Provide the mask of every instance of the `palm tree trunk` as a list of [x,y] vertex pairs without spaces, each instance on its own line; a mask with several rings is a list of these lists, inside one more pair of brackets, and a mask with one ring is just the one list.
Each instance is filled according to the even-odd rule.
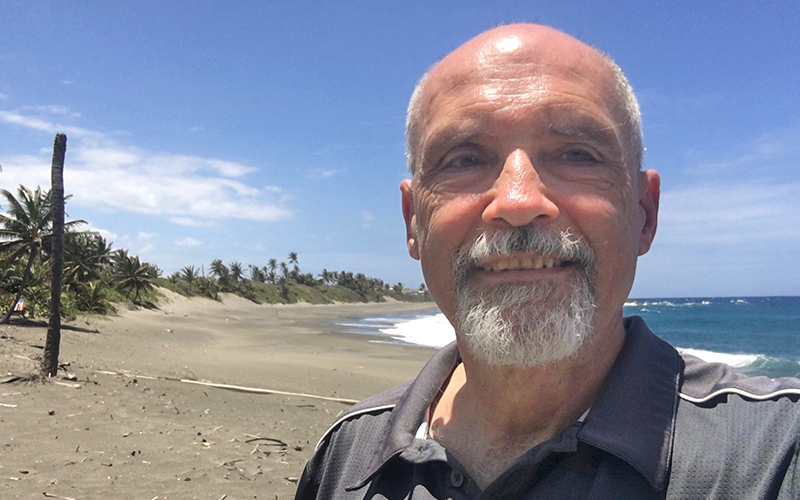
[[60,344],[61,310],[61,299],[64,257],[64,195],[63,172],[67,138],[65,134],[57,134],[55,138],[51,172],[51,204],[53,208],[52,250],[51,261],[52,278],[51,287],[51,300],[49,321],[43,357],[42,371],[44,375],[51,377],[57,375]]
[[37,252],[37,247],[31,247],[29,256],[19,289],[16,296],[12,302],[9,308],[0,322],[1,325],[8,322],[16,304],[21,297],[26,287],[30,277],[31,271]]

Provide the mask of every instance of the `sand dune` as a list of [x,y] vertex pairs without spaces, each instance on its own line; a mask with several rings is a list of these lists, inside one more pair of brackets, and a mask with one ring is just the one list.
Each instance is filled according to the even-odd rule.
[[[114,318],[80,318],[63,331],[61,362],[69,363],[69,372],[77,375],[77,382],[60,381],[67,384],[12,383],[0,385],[0,498],[40,498],[44,493],[64,498],[185,499],[291,498],[304,465],[320,435],[346,405],[336,402],[294,396],[241,393],[178,382],[177,379],[195,378],[219,383],[357,400],[412,378],[432,353],[430,349],[373,343],[368,336],[338,333],[331,321],[343,318],[432,308],[432,304],[260,305],[226,294],[221,303],[200,298],[188,299],[167,291],[157,310],[124,311]],[[41,326],[1,325],[0,330],[0,373],[28,374],[38,367],[31,359],[40,355],[46,329]]]

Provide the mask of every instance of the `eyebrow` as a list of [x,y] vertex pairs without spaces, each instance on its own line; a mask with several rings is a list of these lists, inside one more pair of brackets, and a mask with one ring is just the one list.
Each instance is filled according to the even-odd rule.
[[423,157],[427,156],[432,153],[436,153],[441,150],[452,147],[456,145],[468,144],[478,142],[479,138],[494,137],[494,134],[490,134],[486,132],[486,127],[479,122],[475,124],[465,127],[459,124],[449,126],[435,133],[423,146],[420,151]]
[[[616,148],[623,148],[622,141],[617,132],[617,127],[612,124],[606,124],[592,117],[579,115],[559,116],[552,116],[551,110],[545,110],[547,123],[547,134],[558,138],[587,140],[596,144]],[[452,123],[432,135],[419,150],[423,164],[430,155],[438,156],[441,150],[456,146],[480,142],[486,138],[493,139],[497,135],[486,131],[491,127],[486,124],[485,120],[480,119],[468,119],[472,123],[465,125],[461,122]]]
[[603,126],[594,119],[570,118],[570,119],[559,121],[551,121],[548,127],[548,133],[553,136],[577,139],[587,139],[595,143],[614,146],[621,143],[615,126],[611,125],[607,126]]

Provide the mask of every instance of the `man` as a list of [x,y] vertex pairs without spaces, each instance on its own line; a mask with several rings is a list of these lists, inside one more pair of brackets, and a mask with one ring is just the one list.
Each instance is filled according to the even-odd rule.
[[647,252],[656,232],[660,177],[653,170],[640,171],[643,150],[638,105],[623,74],[609,57],[557,30],[535,25],[508,25],[485,32],[451,53],[425,75],[412,96],[407,121],[408,159],[413,178],[400,184],[409,251],[421,264],[430,293],[456,330],[457,342],[439,352],[413,382],[359,403],[338,420],[322,439],[300,482],[297,499],[448,498],[699,498],[800,498],[800,410],[800,381],[741,378],[722,365],[710,365],[679,353],[652,334],[640,318],[623,319],[622,309],[633,282],[637,257]]

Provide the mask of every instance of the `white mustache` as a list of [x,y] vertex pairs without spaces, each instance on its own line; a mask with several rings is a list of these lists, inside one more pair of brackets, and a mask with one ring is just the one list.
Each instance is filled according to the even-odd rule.
[[562,261],[569,261],[579,264],[591,283],[595,274],[596,257],[592,248],[579,237],[574,237],[568,230],[556,233],[534,226],[523,226],[507,231],[482,232],[473,243],[460,249],[455,256],[453,263],[455,277],[458,283],[465,284],[469,279],[471,274],[479,263],[492,256],[504,256],[521,253],[538,255],[544,257],[552,257]]

